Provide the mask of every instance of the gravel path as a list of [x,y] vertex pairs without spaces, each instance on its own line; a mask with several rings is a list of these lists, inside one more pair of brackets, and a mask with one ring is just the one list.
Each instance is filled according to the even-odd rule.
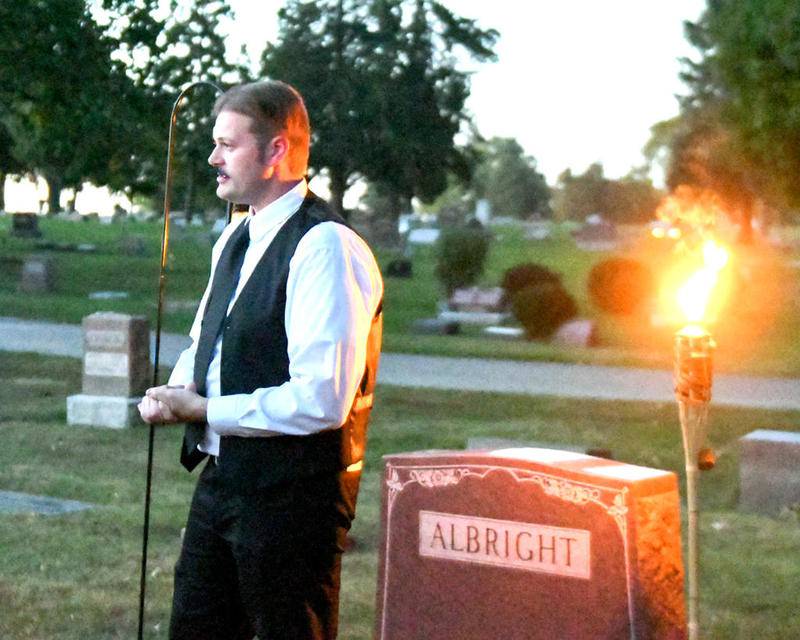
[[[379,382],[393,385],[451,390],[484,391],[531,395],[552,395],[565,397],[673,402],[671,371],[539,362],[521,362],[440,357],[386,353],[381,358]],[[716,375],[714,383],[713,404],[773,409],[800,410],[800,379],[750,377],[734,375]],[[80,325],[60,324],[0,317],[0,350],[37,353],[78,357],[82,357],[82,334]],[[160,359],[162,364],[171,365],[188,342],[185,336],[163,333]]]

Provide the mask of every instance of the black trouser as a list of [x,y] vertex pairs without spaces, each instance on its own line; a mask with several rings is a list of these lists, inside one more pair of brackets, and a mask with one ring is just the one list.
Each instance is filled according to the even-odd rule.
[[251,487],[232,487],[212,460],[206,466],[199,479],[192,502],[180,557],[176,567],[170,638],[174,640],[250,640],[255,633],[260,640],[327,640],[337,637],[339,578],[344,539],[352,518],[358,479],[353,473],[326,474],[296,479],[280,485],[256,490]]

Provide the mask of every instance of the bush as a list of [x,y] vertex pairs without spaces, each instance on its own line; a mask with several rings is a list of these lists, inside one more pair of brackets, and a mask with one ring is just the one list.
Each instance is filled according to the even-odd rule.
[[528,336],[533,339],[539,339],[548,338],[561,325],[577,315],[577,307],[575,302],[565,289],[559,279],[554,282],[545,282],[538,284],[526,286],[517,291],[511,298],[511,302],[513,314],[525,329]]
[[544,284],[561,284],[561,276],[545,267],[534,263],[523,263],[507,270],[504,274],[501,285],[505,292],[506,297],[509,301],[515,293],[526,287]]
[[650,270],[640,262],[630,258],[614,257],[599,262],[591,270],[588,279],[588,291],[590,299],[595,306],[606,312],[617,315],[630,315],[641,309],[643,305],[654,293],[654,278]]
[[474,285],[482,275],[490,243],[490,235],[482,229],[461,227],[444,230],[437,241],[437,256],[435,272],[444,287],[448,297],[458,288]]

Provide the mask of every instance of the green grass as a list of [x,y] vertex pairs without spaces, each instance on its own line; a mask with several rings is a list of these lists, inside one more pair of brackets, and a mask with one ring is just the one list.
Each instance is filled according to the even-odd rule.
[[[76,640],[135,638],[147,430],[143,427],[122,431],[69,427],[65,423],[65,397],[81,388],[79,360],[0,352],[0,489],[92,502],[100,508],[62,516],[0,515],[0,637],[9,640],[57,639]],[[610,448],[618,460],[682,472],[683,458],[675,407],[671,404],[603,402],[419,390],[382,387],[374,413],[357,517],[352,534],[357,546],[344,557],[341,638],[365,640],[372,637],[379,529],[381,458],[384,454],[413,450],[463,448],[469,437],[500,437],[549,443]],[[796,601],[800,590],[800,525],[795,513],[775,520],[736,512],[738,476],[737,439],[754,428],[800,430],[800,414],[711,407],[712,438],[719,453],[718,466],[701,481],[702,607],[701,627],[705,637],[721,640],[800,638]],[[181,430],[169,427],[157,431],[148,579],[147,638],[166,638],[173,567],[194,481],[176,462]]]
[[[647,316],[617,318],[598,312],[590,303],[585,285],[590,268],[609,254],[578,250],[564,229],[547,241],[527,241],[517,228],[497,229],[481,284],[496,287],[506,269],[524,262],[537,262],[559,272],[583,316],[595,319],[602,344],[597,348],[567,348],[543,342],[507,341],[486,338],[476,329],[466,329],[459,337],[418,336],[410,330],[415,319],[435,316],[442,293],[434,275],[435,256],[432,247],[418,247],[413,254],[413,279],[386,278],[384,346],[387,351],[471,357],[537,360],[667,368],[671,365],[672,326],[654,327]],[[116,225],[39,218],[45,241],[58,244],[94,243],[97,253],[88,254],[41,248],[36,241],[9,237],[10,216],[0,217],[0,307],[3,315],[75,323],[96,310],[146,315],[155,327],[161,230],[160,224],[128,222]],[[719,371],[759,375],[800,376],[800,350],[794,348],[800,338],[800,253],[758,247],[736,249],[737,280],[731,283],[731,302],[713,331],[719,346],[715,364]],[[172,228],[166,285],[166,305],[163,321],[165,331],[185,333],[190,326],[198,300],[207,280],[211,245],[208,228]],[[49,254],[56,264],[56,289],[51,294],[21,295],[17,292],[20,266],[26,255],[36,252]],[[669,258],[666,244],[644,240],[635,242],[625,251],[661,273]],[[88,299],[91,291],[127,291],[129,299],[100,301]],[[132,236],[140,238],[145,248],[144,255],[126,255],[123,249]],[[378,261],[385,265],[395,254],[378,250]],[[631,230],[628,236],[641,235],[641,230]]]

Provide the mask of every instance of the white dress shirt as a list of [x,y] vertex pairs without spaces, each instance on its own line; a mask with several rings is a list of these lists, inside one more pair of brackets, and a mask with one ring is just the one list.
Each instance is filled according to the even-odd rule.
[[[281,435],[306,435],[341,426],[349,412],[364,371],[366,359],[366,339],[384,290],[379,270],[371,251],[361,238],[346,226],[333,222],[324,222],[316,225],[304,235],[290,261],[285,312],[290,380],[277,387],[260,388],[249,394],[221,395],[221,336],[216,342],[206,380],[208,402],[206,434],[200,450],[218,456],[220,435],[255,437]],[[261,210],[248,216],[250,241],[240,273],[240,278],[228,308],[228,313],[258,263],[284,223],[299,209],[307,192],[307,183],[303,180],[290,191]],[[190,332],[193,344],[181,354],[169,380],[169,385],[185,385],[193,381],[194,360],[203,315],[217,262],[228,239],[239,223],[227,226],[212,249],[211,274]]]

